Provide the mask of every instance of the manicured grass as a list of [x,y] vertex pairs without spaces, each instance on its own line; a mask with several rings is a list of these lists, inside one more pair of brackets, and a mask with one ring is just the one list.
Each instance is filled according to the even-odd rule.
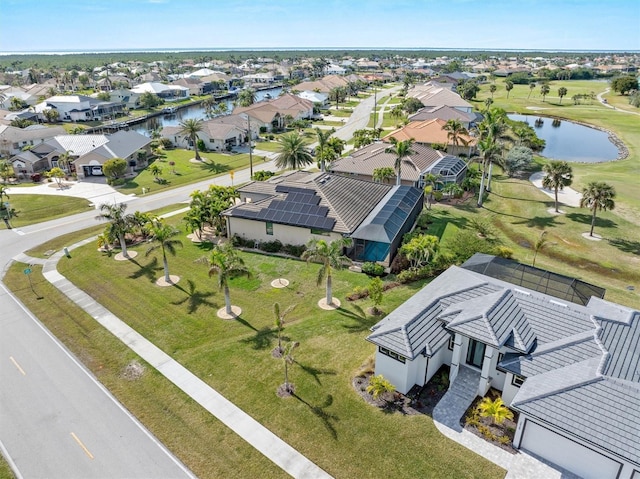
[[[94,244],[73,251],[71,259],[64,258],[59,265],[60,271],[138,331],[335,477],[378,477],[392,475],[403,477],[502,477],[503,471],[440,435],[428,416],[405,417],[398,414],[386,414],[366,404],[349,384],[355,372],[375,350],[364,338],[378,318],[361,316],[344,298],[355,286],[367,286],[369,279],[364,275],[342,270],[334,274],[334,295],[343,302],[343,308],[332,312],[320,310],[315,304],[324,294],[324,288],[315,285],[318,265],[248,253],[242,255],[252,272],[251,278],[231,280],[231,301],[244,309],[241,317],[234,321],[222,321],[214,315],[224,302],[205,266],[193,262],[207,253],[206,248],[195,246],[183,237],[185,247],[169,260],[171,272],[182,277],[174,288],[160,289],[152,283],[161,273],[157,256],[138,255],[135,262],[120,263],[96,252]],[[220,465],[215,458],[245,456],[245,450],[227,436],[220,441],[220,430],[201,417],[181,410],[188,402],[159,380],[152,388],[141,391],[142,395],[124,398],[126,406],[139,416],[139,409],[167,407],[166,397],[180,405],[171,405],[169,421],[155,414],[142,415],[155,423],[151,428],[201,477],[226,477],[232,467],[238,470],[229,477],[249,477],[261,468],[264,461],[254,454],[246,456],[246,465]],[[285,327],[285,336],[300,343],[290,375],[296,386],[297,398],[281,399],[275,395],[276,388],[283,382],[283,363],[271,356],[270,351],[276,344],[271,307],[276,301],[283,307],[298,304]],[[115,376],[132,356],[103,339],[91,340],[95,326],[82,323],[76,337],[64,340],[79,343],[73,349],[79,357],[104,355],[113,366],[107,375],[114,381],[109,387],[126,392],[129,387]],[[385,293],[382,309],[388,313],[413,294],[422,284],[393,288]],[[30,292],[17,267],[9,281],[27,297]],[[287,290],[274,289],[268,283],[278,277],[286,277],[291,283]],[[183,445],[181,431],[189,430],[195,439]],[[209,461],[200,455],[204,447],[216,449]],[[187,426],[167,439],[176,424]],[[42,303],[36,314],[47,316],[47,307]],[[79,326],[71,319],[65,327],[74,330]],[[359,303],[364,310],[371,305],[367,299]],[[384,458],[371,468],[372,458]],[[145,380],[157,379],[151,373]],[[170,219],[179,224],[180,217]],[[274,476],[268,472],[259,477]]]
[[[154,160],[163,169],[162,178],[168,182],[162,185],[155,181],[148,168],[142,171],[134,178],[128,181],[125,185],[118,187],[118,190],[125,194],[135,193],[141,195],[143,186],[153,192],[164,189],[173,188],[223,174],[227,174],[232,170],[242,169],[249,165],[249,154],[199,153],[204,160],[202,163],[193,163],[189,161],[195,156],[193,150],[174,149],[176,150],[165,150],[164,157]],[[175,166],[169,165],[171,161],[175,162]]]
[[353,112],[353,110],[349,108],[346,108],[342,107],[339,109],[331,109],[329,113],[331,115],[338,117],[343,117],[347,118],[350,117]]
[[280,151],[281,147],[280,143],[273,141],[261,141],[259,142],[255,142],[253,145],[255,149],[257,149],[271,152],[275,152]]
[[314,121],[314,125],[321,125],[337,127],[342,127],[346,123],[346,119],[343,121],[334,121],[330,120]]
[[[578,80],[572,81],[550,81],[550,93],[544,102],[539,94],[540,88],[538,84],[528,100],[529,90],[528,85],[515,85],[507,100],[503,80],[496,80],[498,89],[494,94],[494,105],[511,112],[556,116],[586,123],[607,129],[615,133],[625,144],[629,151],[629,156],[625,160],[601,163],[571,163],[574,174],[574,182],[573,187],[579,191],[591,181],[604,181],[615,187],[617,195],[616,202],[616,214],[636,224],[640,224],[640,196],[637,192],[637,179],[640,175],[640,134],[640,116],[610,109],[602,105],[596,100],[583,100],[581,105],[575,105],[571,98],[577,94],[601,93],[609,86],[607,82]],[[484,109],[484,99],[490,96],[489,84],[484,84],[475,102],[471,102],[479,109]],[[561,86],[567,88],[568,92],[561,104],[556,92]],[[627,105],[629,110],[639,112],[640,110]],[[610,94],[609,98],[617,96]]]
[[0,455],[0,479],[15,479],[15,477],[11,469],[8,464],[4,459],[2,455]]
[[[13,227],[19,227],[64,217],[92,209],[89,201],[85,199],[66,196],[61,192],[61,196],[45,195],[33,195],[17,194],[11,195],[9,200],[10,206],[18,212],[18,216],[11,219],[11,223]],[[50,184],[53,189],[54,184]]]

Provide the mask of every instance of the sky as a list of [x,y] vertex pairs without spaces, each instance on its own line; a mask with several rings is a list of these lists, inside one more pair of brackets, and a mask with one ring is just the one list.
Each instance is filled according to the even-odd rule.
[[311,49],[315,48],[448,49],[583,50],[640,51],[640,0],[282,0],[0,0],[0,52],[67,51],[100,51],[207,48],[214,49]]

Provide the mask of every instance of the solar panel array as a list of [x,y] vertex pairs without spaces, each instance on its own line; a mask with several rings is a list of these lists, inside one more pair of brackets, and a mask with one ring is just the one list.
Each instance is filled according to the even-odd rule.
[[288,193],[281,199],[275,199],[270,203],[269,207],[258,210],[248,210],[237,208],[235,216],[297,226],[331,231],[335,224],[335,219],[327,217],[329,211],[328,207],[319,205],[321,198],[313,191],[306,189],[279,185],[275,191],[281,193]]

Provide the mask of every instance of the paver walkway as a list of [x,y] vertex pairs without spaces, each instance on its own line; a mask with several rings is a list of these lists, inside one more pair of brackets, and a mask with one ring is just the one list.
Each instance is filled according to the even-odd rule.
[[513,454],[494,445],[477,436],[469,431],[462,428],[460,420],[475,398],[480,380],[480,373],[467,367],[461,366],[458,375],[449,389],[433,410],[433,420],[438,430],[447,437],[473,451],[490,461],[507,470],[506,479],[571,479],[576,477],[564,471],[558,470],[521,451],[517,454]]
[[[143,359],[227,426],[290,475],[295,478],[314,479],[331,478],[331,476],[250,416],[225,398],[207,384],[161,350],[73,284],[57,271],[57,264],[64,254],[62,250],[43,262],[43,275],[52,284]],[[13,259],[29,263],[42,263],[43,261],[22,254]],[[95,237],[84,240],[69,247],[69,251],[95,241]]]

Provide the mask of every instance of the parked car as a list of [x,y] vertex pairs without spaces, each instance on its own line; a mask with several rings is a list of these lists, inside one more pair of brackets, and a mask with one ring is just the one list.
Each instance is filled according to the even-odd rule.
[[102,176],[103,174],[102,167],[99,167],[95,166],[91,168],[91,174],[94,176]]

